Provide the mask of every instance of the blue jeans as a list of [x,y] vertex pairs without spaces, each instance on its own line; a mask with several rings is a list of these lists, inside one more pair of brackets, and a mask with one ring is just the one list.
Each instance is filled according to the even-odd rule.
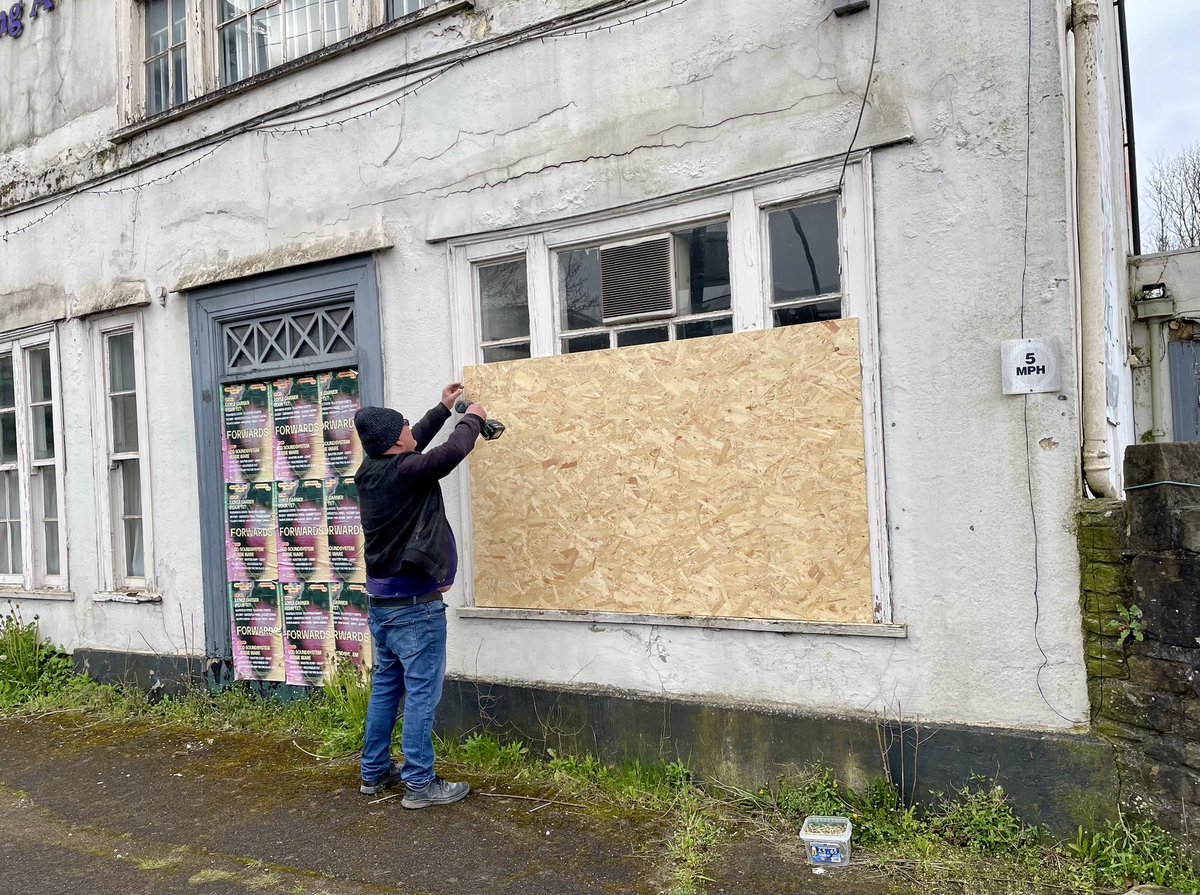
[[413,606],[369,608],[368,623],[374,641],[375,663],[367,715],[361,765],[361,778],[371,781],[381,778],[390,768],[390,746],[401,699],[404,703],[401,743],[404,759],[401,776],[405,783],[417,787],[427,784],[434,777],[434,753],[432,739],[434,712],[441,698],[446,659],[446,623],[444,602],[439,600]]

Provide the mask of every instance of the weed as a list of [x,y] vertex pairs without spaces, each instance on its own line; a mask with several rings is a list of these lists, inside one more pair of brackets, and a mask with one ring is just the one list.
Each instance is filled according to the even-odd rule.
[[40,636],[37,615],[31,623],[23,623],[17,610],[13,608],[9,613],[0,618],[0,707],[13,707],[61,689],[75,676],[72,660]]
[[1159,886],[1166,886],[1189,895],[1200,893],[1200,877],[1192,867],[1185,851],[1169,834],[1150,822],[1144,821],[1131,824],[1123,817],[1119,821],[1107,823],[1101,830],[1090,834],[1080,828],[1075,840],[1065,844],[1064,851],[1091,870],[1097,883],[1115,886],[1125,886],[1132,883],[1151,882]]
[[932,831],[949,843],[983,856],[993,856],[1017,853],[1028,844],[1036,844],[1041,837],[1040,831],[1025,826],[1015,814],[1002,787],[979,776],[972,776],[969,784],[957,792],[955,800],[942,799],[939,812],[929,821]]
[[1144,638],[1144,628],[1142,623],[1143,611],[1135,604],[1128,607],[1121,606],[1116,610],[1120,620],[1114,619],[1110,620],[1107,629],[1107,633],[1114,634],[1118,637],[1118,645],[1123,646],[1126,640],[1131,636],[1138,642],[1142,642]]

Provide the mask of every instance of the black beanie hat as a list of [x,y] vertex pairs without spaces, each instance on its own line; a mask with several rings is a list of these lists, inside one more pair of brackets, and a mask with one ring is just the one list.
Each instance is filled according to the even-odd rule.
[[397,443],[406,420],[399,412],[389,408],[369,406],[359,409],[355,414],[354,423],[364,450],[369,457],[378,458]]

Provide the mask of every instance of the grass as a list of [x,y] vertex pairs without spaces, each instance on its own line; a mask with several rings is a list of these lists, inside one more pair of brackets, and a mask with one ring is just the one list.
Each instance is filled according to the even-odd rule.
[[[954,892],[988,893],[1069,892],[1090,895],[1105,888],[1152,882],[1192,895],[1200,895],[1200,879],[1181,846],[1149,820],[1124,818],[1093,831],[1080,830],[1074,840],[1058,843],[1042,829],[1024,824],[1015,814],[1002,787],[978,777],[960,791],[935,795],[923,810],[904,805],[895,787],[881,778],[857,791],[843,786],[827,768],[807,768],[779,778],[772,786],[749,791],[696,780],[683,762],[606,764],[589,755],[537,754],[521,742],[503,742],[484,732],[461,739],[438,739],[437,752],[442,763],[584,804],[601,816],[631,813],[656,822],[665,830],[661,847],[671,865],[670,895],[702,895],[707,869],[731,837],[746,828],[794,845],[805,816],[846,815],[854,823],[854,863],[870,865],[927,893]],[[98,684],[73,672],[72,660],[40,636],[36,616],[27,624],[13,611],[0,617],[0,716],[73,711],[116,722],[146,719],[190,730],[253,732],[303,741],[318,757],[330,759],[353,755],[361,746],[369,688],[353,668],[340,668],[329,684],[310,698],[283,703],[238,686],[217,694],[195,689],[151,706],[142,692]]]

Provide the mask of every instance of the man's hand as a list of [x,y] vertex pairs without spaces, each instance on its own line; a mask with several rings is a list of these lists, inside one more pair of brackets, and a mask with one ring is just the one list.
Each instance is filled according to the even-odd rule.
[[488,417],[486,410],[479,404],[471,404],[466,411],[467,414],[473,414],[486,421]]
[[449,409],[452,410],[457,399],[463,395],[464,387],[460,381],[456,383],[452,383],[445,387],[442,391],[441,403]]

